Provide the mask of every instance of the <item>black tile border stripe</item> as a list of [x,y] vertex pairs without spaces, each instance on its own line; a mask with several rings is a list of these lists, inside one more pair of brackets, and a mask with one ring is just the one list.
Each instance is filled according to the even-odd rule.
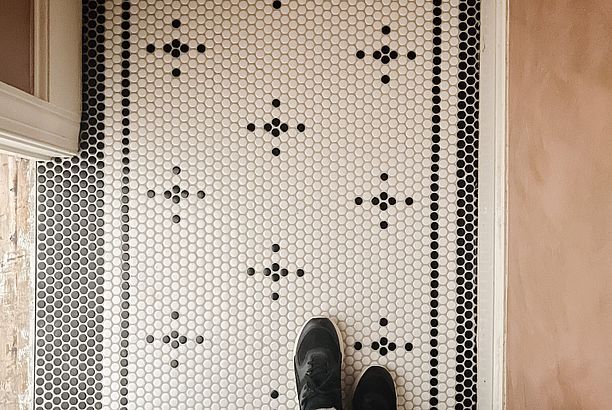
[[477,320],[476,316],[477,296],[477,244],[478,154],[479,128],[478,120],[479,90],[480,0],[459,0],[459,63],[457,143],[457,176],[458,182],[457,201],[457,265],[456,276],[457,290],[456,327],[457,343],[455,397],[456,402],[455,409],[459,410],[477,408]]
[[120,325],[121,329],[120,370],[120,402],[122,410],[126,409],[128,402],[128,374],[129,322],[130,292],[130,239],[129,216],[130,150],[130,89],[131,83],[130,76],[131,16],[131,1],[125,0],[121,3],[121,51],[121,99],[122,115],[122,170],[121,193],[121,296],[121,320]]
[[438,241],[439,233],[438,211],[439,205],[439,182],[440,142],[441,121],[440,112],[441,92],[440,88],[441,78],[441,29],[442,21],[441,16],[442,12],[441,5],[443,0],[433,0],[433,40],[432,97],[432,116],[431,179],[430,183],[431,195],[430,211],[431,227],[430,279],[431,293],[430,318],[431,331],[430,347],[430,402],[431,409],[437,409],[438,401],[438,324],[439,270],[439,255],[438,251],[439,245]]

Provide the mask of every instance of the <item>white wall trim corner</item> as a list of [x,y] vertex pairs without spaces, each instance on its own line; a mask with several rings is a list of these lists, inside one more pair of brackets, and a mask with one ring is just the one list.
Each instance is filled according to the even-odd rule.
[[47,159],[57,156],[71,156],[78,153],[81,107],[81,74],[82,68],[81,1],[73,0],[33,0],[32,20],[34,44],[33,51],[34,96],[6,84],[0,82],[0,151],[36,159]]
[[33,96],[27,93],[3,83],[0,83],[0,151],[16,154],[25,157],[37,159],[48,159],[55,156],[68,156],[75,155],[78,151],[78,136],[80,128],[80,115],[61,108]]
[[507,144],[506,124],[507,120],[506,102],[507,84],[507,21],[508,0],[481,0],[481,48],[479,177],[479,245],[478,302],[478,409],[505,409],[505,349],[506,327],[506,279],[507,269],[506,248],[507,244],[506,227],[506,166]]

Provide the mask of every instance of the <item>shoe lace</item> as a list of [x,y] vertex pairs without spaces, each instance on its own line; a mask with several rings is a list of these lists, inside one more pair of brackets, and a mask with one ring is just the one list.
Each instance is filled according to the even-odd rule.
[[338,396],[339,388],[329,387],[335,384],[330,382],[334,376],[333,370],[328,368],[326,358],[315,354],[307,363],[308,369],[304,377],[305,381],[302,397],[302,404],[312,397],[328,397],[332,398]]

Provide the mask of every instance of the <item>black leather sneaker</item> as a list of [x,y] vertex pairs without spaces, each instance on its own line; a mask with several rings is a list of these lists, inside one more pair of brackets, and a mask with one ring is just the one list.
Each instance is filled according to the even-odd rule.
[[370,366],[361,374],[357,381],[353,396],[353,410],[397,410],[397,401],[394,381],[390,373],[384,367],[378,366]]
[[342,410],[341,377],[341,368],[343,357],[343,346],[339,330],[332,321],[326,318],[311,318],[303,327],[296,343],[294,354],[294,364],[297,389],[300,410],[335,409]]

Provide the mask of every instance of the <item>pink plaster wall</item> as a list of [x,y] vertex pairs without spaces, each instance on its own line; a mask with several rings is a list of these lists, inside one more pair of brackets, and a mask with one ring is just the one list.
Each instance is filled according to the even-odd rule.
[[509,215],[508,219],[509,245],[507,347],[507,409],[612,409],[612,0],[510,0],[509,57]]

